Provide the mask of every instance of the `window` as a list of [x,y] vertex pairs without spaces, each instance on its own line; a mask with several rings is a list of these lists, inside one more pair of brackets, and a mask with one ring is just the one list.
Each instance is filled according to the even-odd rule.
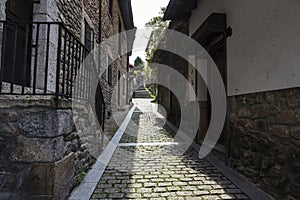
[[85,23],[85,44],[86,48],[90,51],[92,51],[94,47],[94,32],[92,28],[91,28],[87,22],[86,20]]
[[113,0],[109,0],[109,15],[111,18],[112,20],[113,16]]
[[[32,0],[24,0],[20,1],[12,0],[7,0],[6,3],[6,18],[7,22],[5,27],[3,23],[0,25],[4,30],[0,33],[1,39],[3,35],[6,39],[3,44],[4,48],[0,45],[0,52],[2,59],[2,63],[0,63],[0,68],[2,68],[3,77],[3,81],[11,83],[29,87],[31,82],[30,83],[31,75],[31,58],[32,54],[31,41],[31,34],[33,25],[31,26],[27,23],[14,23],[20,21],[24,21],[28,22],[32,21],[32,11],[33,7],[31,1]],[[0,5],[1,4],[6,1],[1,1]],[[2,48],[4,52],[1,52]]]

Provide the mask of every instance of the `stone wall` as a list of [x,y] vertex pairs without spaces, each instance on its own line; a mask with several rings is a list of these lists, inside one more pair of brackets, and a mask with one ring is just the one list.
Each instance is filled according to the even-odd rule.
[[[119,20],[121,23],[122,31],[126,30],[125,29],[120,10],[119,5],[117,0],[114,1],[113,14],[111,17],[109,14],[109,0],[102,0],[102,10],[101,23],[99,23],[99,0],[90,0],[86,1],[80,0],[69,1],[61,0],[53,0],[47,1],[35,5],[34,12],[34,18],[40,21],[61,21],[66,27],[69,30],[84,44],[84,20],[87,20],[89,24],[93,29],[96,43],[99,43],[99,24],[101,24],[102,37],[101,41],[119,33]],[[107,83],[107,72],[102,77],[102,88],[107,108],[107,114],[112,112],[112,108],[118,107],[116,97],[112,100],[113,97],[112,92],[116,85],[118,76],[118,70],[122,71],[122,75],[126,74],[127,60],[127,56],[122,56],[113,63],[113,83],[111,87]],[[117,43],[111,50],[112,54],[118,52]],[[42,79],[40,83],[44,83]],[[126,101],[123,100],[124,105]],[[40,45],[43,45],[42,41]],[[43,64],[43,61],[39,62]],[[41,47],[40,49],[45,49]],[[124,88],[122,84],[122,88]],[[55,44],[55,37],[54,42]]]
[[[89,107],[83,104],[72,111],[70,102],[60,101],[58,107],[55,101],[51,100],[16,100],[9,99],[5,100],[1,100],[0,119],[1,123],[0,130],[0,199],[54,199],[61,200],[66,198],[73,187],[81,181],[84,174],[95,161],[96,156],[100,154],[102,148],[101,143],[101,133],[99,128],[95,122],[96,119]],[[80,117],[72,117],[75,112],[81,112]],[[86,130],[82,129],[81,125],[89,124]],[[88,131],[90,134],[83,134]]]
[[6,16],[5,15],[5,6],[6,0],[1,0],[0,3],[0,20],[5,20]]
[[299,199],[300,183],[300,124],[300,87],[294,89],[290,89],[251,94],[232,97],[229,98],[230,106],[229,111],[230,117],[231,163],[232,167],[249,178],[267,192],[279,199]]
[[[90,0],[86,1],[80,0],[69,1],[61,0],[56,0],[59,11],[59,17],[68,29],[72,31],[76,37],[80,38],[83,43],[84,35],[84,29],[83,22],[84,18],[88,18],[91,22],[91,27],[93,28],[95,36],[95,40],[98,44],[100,42],[99,35],[99,24],[101,24],[101,41],[106,39],[119,33],[119,20],[121,23],[122,31],[126,30],[125,29],[120,10],[118,0],[114,0],[113,5],[113,14],[111,17],[109,14],[109,0],[102,0],[101,23],[99,23],[99,0]],[[122,75],[126,75],[127,63],[127,56],[125,55],[116,60],[113,64],[113,80],[111,86],[107,84],[107,70],[102,76],[103,81],[101,79],[103,93],[106,105],[106,116],[113,112],[112,110],[118,107],[117,102],[117,97],[112,95],[113,91],[117,85],[118,71],[119,69]],[[114,54],[118,52],[117,40],[115,45],[109,50]],[[127,100],[123,100],[120,104],[125,104]],[[102,62],[106,62],[106,59]],[[105,67],[107,63],[104,63]],[[123,85],[120,87],[123,88]]]
[[[83,179],[84,174],[94,162],[101,152],[103,147],[101,143],[103,135],[101,129],[97,124],[90,105],[85,102],[78,102],[73,110],[70,102],[61,101],[55,102],[54,100],[42,97],[37,98],[30,96],[21,99],[9,98],[5,100],[1,96],[0,104],[0,199],[65,199],[73,187]],[[44,22],[49,21],[62,22],[79,40],[84,41],[84,27],[83,23],[85,18],[90,22],[95,34],[95,40],[99,42],[99,0],[74,0],[70,1],[64,0],[48,0],[34,5],[34,20]],[[108,0],[103,0],[102,13],[103,17],[101,24],[103,28],[102,40],[118,33],[119,29],[119,20],[121,20],[122,30],[125,30],[117,0],[114,1],[114,13],[112,17],[108,18]],[[123,56],[116,61],[113,66],[113,85],[108,87],[105,75],[102,81],[105,100],[108,106],[106,110],[110,110],[112,88],[116,85],[119,69],[124,75],[127,65],[127,57]],[[42,28],[39,48],[41,52],[39,57],[43,57],[45,46],[44,38],[46,30]],[[52,37],[50,42],[54,52],[57,48],[57,38]],[[39,60],[38,69],[44,69],[43,60]],[[53,62],[57,63],[55,53],[50,54],[54,55]],[[116,52],[119,50],[113,47],[112,52]],[[4,9],[2,3],[0,9]],[[54,36],[57,30],[53,32]]]
[[[119,33],[119,21],[121,24],[121,30],[125,32],[125,28],[121,13],[119,6],[118,0],[113,0],[113,14],[111,17],[109,14],[109,0],[102,0],[102,16],[101,20],[102,32],[102,36],[101,41],[111,37]],[[104,86],[105,102],[107,106],[107,111],[106,109],[107,114],[112,112],[120,106],[117,103],[117,96],[113,96],[113,90],[115,90],[117,86],[118,76],[118,71],[120,71],[122,77],[123,75],[127,78],[127,54],[117,59],[115,61],[112,65],[113,69],[112,83],[111,87],[110,85]],[[119,52],[118,45],[118,40],[111,48],[110,52],[115,55]],[[108,80],[107,71],[102,76],[103,79]],[[126,99],[121,101],[121,106],[126,104]],[[126,82],[121,83],[124,84],[126,89]],[[122,86],[119,88],[123,88],[123,84]],[[127,38],[122,38],[125,40]],[[106,63],[103,64],[106,65]],[[103,81],[106,82],[108,81]]]
[[[4,0],[0,1],[0,20],[5,20],[6,16],[5,11],[5,2],[7,1],[2,1]],[[0,24],[0,60],[2,60],[2,47],[3,31],[3,24]]]
[[90,25],[94,32],[94,36],[97,43],[99,42],[99,0],[75,0],[71,1],[61,0],[54,0],[57,2],[57,6],[59,11],[58,14],[60,19],[73,34],[79,39],[83,42],[84,30],[84,19],[91,23]]

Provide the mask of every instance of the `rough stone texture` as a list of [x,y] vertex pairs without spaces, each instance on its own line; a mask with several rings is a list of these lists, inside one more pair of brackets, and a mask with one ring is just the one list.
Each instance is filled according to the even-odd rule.
[[[0,1],[0,20],[5,20],[6,16],[5,11],[5,1]],[[0,41],[2,41],[3,37],[3,25],[4,24],[0,23]],[[2,54],[2,42],[0,42],[0,61],[2,57],[1,58]]]
[[21,135],[15,138],[16,142],[12,145],[9,157],[10,161],[15,162],[53,162],[62,158],[63,157],[64,145],[63,137],[59,137],[48,139],[44,139],[28,138]]
[[[84,21],[86,20],[94,31],[95,45],[103,40],[119,33],[119,21],[121,24],[121,31],[125,30],[121,12],[119,6],[118,1],[114,0],[113,15],[109,17],[108,10],[109,10],[108,6],[109,0],[102,1],[102,18],[99,24],[99,1],[97,0],[74,0],[70,1],[62,0],[50,0],[46,1],[42,1],[33,5],[33,21],[48,22],[52,21],[57,22],[62,22],[71,33],[84,44],[84,33],[85,35]],[[38,43],[37,78],[36,83],[37,89],[43,89],[44,87],[45,76],[47,76],[47,82],[48,86],[47,90],[53,92],[56,88],[56,74],[57,59],[58,37],[58,27],[55,25],[51,25],[49,53],[49,58],[48,75],[45,74],[46,48],[46,36],[47,31],[46,26],[41,25],[40,30],[40,35],[38,39],[39,45]],[[127,61],[128,53],[116,59],[112,66],[113,68],[113,82],[111,86],[107,84],[107,71],[103,75],[101,80],[103,93],[107,109],[106,110],[106,114],[112,113],[112,110],[116,108],[124,105],[128,102],[126,84],[127,86]],[[117,85],[118,71],[121,71],[121,78],[120,96],[121,101],[119,106],[117,100],[118,96],[113,96],[112,94]],[[115,46],[111,48],[111,52],[115,53],[119,52],[118,47],[118,39]],[[5,11],[5,5],[3,1],[1,1],[0,8],[1,11]],[[102,39],[99,38],[99,25],[103,27],[101,30]],[[33,28],[33,38],[35,38],[36,28]],[[122,39],[126,42],[126,35],[123,35]],[[0,28],[0,40],[2,36],[1,27]],[[127,46],[124,41],[122,46],[126,47]],[[34,68],[32,65],[32,75]],[[1,12],[2,16],[5,12]]]
[[[4,100],[0,102],[1,107],[0,114],[0,199],[65,199],[68,195],[70,191],[78,182],[83,175],[95,161],[95,157],[99,155],[102,149],[101,142],[101,128],[94,123],[96,119],[90,108],[84,103],[79,104],[73,113],[69,103],[61,101],[56,104],[54,100],[12,100],[8,101]],[[74,127],[80,123],[84,126],[87,126],[89,134],[83,134],[81,126]],[[82,114],[78,117],[73,119],[73,115],[76,111]]]
[[[122,31],[126,30],[125,29],[124,25],[119,7],[118,1],[114,0],[113,5],[113,16],[109,16],[109,0],[102,0],[102,10],[101,23],[99,23],[99,0],[90,0],[86,1],[80,0],[69,1],[61,0],[56,0],[58,9],[59,10],[58,14],[60,19],[73,34],[83,42],[84,42],[84,18],[91,24],[89,24],[93,29],[95,37],[95,41],[98,43],[110,37],[119,33],[119,21],[121,20]],[[126,71],[128,63],[127,62],[127,54],[117,59],[112,65],[113,70],[112,75],[112,85],[108,84],[107,69],[103,74],[101,80],[101,86],[106,106],[106,116],[110,116],[114,109],[120,106],[117,104],[117,96],[113,96],[113,91],[117,85],[118,71],[121,71],[121,76],[127,77],[127,73]],[[122,83],[121,91],[122,97],[121,106],[126,104],[126,87],[123,89],[126,84],[126,81]],[[114,44],[110,50],[115,54],[118,52],[117,40],[115,46]],[[102,65],[107,67],[107,58],[104,58]],[[101,24],[101,31],[102,39],[99,38],[99,24]],[[124,40],[127,38],[125,36]]]
[[24,177],[24,181],[21,187],[23,193],[30,195],[41,196],[50,195],[48,196],[53,196],[53,199],[65,199],[68,195],[74,181],[74,155],[75,154],[71,153],[63,159],[57,162],[53,163],[41,163],[33,164],[27,172]]
[[78,184],[83,175],[82,173],[87,171],[96,160],[97,157],[99,156],[103,149],[103,133],[98,123],[96,122],[97,120],[91,111],[90,105],[85,102],[80,102],[74,103],[73,101],[73,107],[74,119],[76,126],[76,131],[65,135],[64,139],[66,143],[65,148],[65,154],[68,154],[70,152],[75,152],[75,176]]
[[300,183],[300,173],[299,169],[300,163],[300,152],[299,148],[300,142],[300,89],[290,89],[251,94],[237,96],[229,98],[230,106],[230,124],[231,156],[231,164],[236,170],[245,175],[254,182],[259,185],[266,191],[272,194],[279,199],[299,199]]
[[83,14],[83,10],[90,9],[88,8],[83,7],[83,0],[65,1],[67,0],[56,0],[59,12],[58,14],[61,21],[66,25],[67,29],[71,31],[76,37],[80,39],[82,31],[81,30],[85,27],[82,27]]
[[1,2],[0,0],[0,20],[5,20],[6,16],[5,11],[5,6],[6,0],[2,0]]
[[[116,90],[118,78],[118,71],[120,71],[122,76],[127,77],[127,55],[124,55],[117,59],[112,64],[112,85],[108,85],[107,81],[108,79],[108,69],[102,75],[102,80],[101,82],[103,87],[103,91],[107,108],[106,113],[108,117],[112,112],[118,107],[126,104],[126,100],[120,101],[121,105],[117,105],[117,96],[113,96],[113,90]],[[125,29],[123,21],[118,2],[117,0],[113,0],[113,16],[109,16],[109,0],[103,0],[102,3],[102,19],[101,23],[102,31],[102,36],[101,41],[111,37],[119,33],[119,20],[121,24],[121,30],[125,32]],[[110,50],[113,55],[113,57],[117,57],[116,53],[117,54],[119,50],[118,48],[117,39],[116,44],[112,45]],[[107,66],[107,62],[106,63],[102,63],[103,66]],[[124,40],[126,39],[125,35],[122,35]],[[121,94],[128,91],[122,91]],[[122,83],[126,85],[126,82]],[[123,88],[123,84],[122,86],[121,88]]]
[[73,186],[75,182],[74,176],[75,170],[75,160],[74,153],[71,153],[68,155],[63,159],[54,163],[54,189],[55,193],[57,199],[62,199],[66,198],[69,194],[69,192]]
[[[56,85],[56,72],[57,62],[58,36],[58,25],[51,25],[50,31],[49,46],[48,66],[47,83],[47,90],[52,92],[55,91]],[[41,23],[39,32],[40,30],[38,41],[38,50],[37,54],[38,56],[37,63],[38,63],[37,68],[37,75],[36,86],[39,90],[44,88],[45,74],[45,64],[47,59],[46,56],[47,46],[45,41],[47,41],[47,26]],[[33,21],[44,22],[59,22],[57,6],[55,0],[50,0],[46,1],[41,1],[37,4],[34,4],[33,9]],[[34,27],[32,35],[34,39],[35,37],[37,28]],[[34,72],[34,62],[32,62],[32,76]],[[34,56],[32,58],[34,61]]]
[[30,137],[54,137],[66,134],[66,133],[70,133],[75,129],[75,125],[73,121],[72,111],[70,110],[51,110],[42,112],[44,111],[26,113],[26,112],[21,113],[22,116],[18,123],[18,127],[23,131]]

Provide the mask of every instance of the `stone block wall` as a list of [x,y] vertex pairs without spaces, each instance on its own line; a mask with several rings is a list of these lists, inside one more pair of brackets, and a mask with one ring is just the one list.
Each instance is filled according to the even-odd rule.
[[[64,101],[60,101],[58,106],[53,100],[16,100],[8,99],[0,101],[0,119],[1,123],[0,128],[0,199],[55,199],[59,200],[66,199],[71,189],[83,179],[83,172],[87,171],[95,161],[102,149],[101,142],[101,134],[100,129],[95,122],[96,118],[86,104],[82,103],[82,106],[77,106],[75,110],[71,110],[70,102]],[[89,124],[85,131],[80,124],[84,125]],[[79,117],[73,116],[77,112],[81,113]],[[84,134],[84,132],[89,132],[89,134]]]
[[264,190],[278,199],[299,199],[300,183],[300,124],[300,88],[289,89],[251,94],[242,95],[229,98],[230,108],[229,112],[230,118],[230,155],[230,159],[232,167],[250,179]]
[[[7,1],[2,1],[4,0],[0,1],[0,20],[5,20],[6,16],[5,11],[5,2]],[[3,24],[0,24],[0,42],[1,40],[0,45],[0,61],[2,58],[1,59],[2,54],[2,47],[3,31]]]
[[5,0],[1,0],[3,1],[0,1],[0,20],[5,20],[6,16],[5,11],[5,5],[6,1]]
[[[103,0],[102,3],[102,18],[101,16],[102,36],[101,41],[116,35],[119,33],[119,21],[121,24],[121,30],[125,32],[125,28],[121,12],[119,6],[118,0],[113,0],[113,14],[114,15],[110,16],[109,11],[109,0]],[[127,80],[127,55],[123,55],[116,59],[112,66],[112,86],[107,85],[102,93],[105,93],[105,102],[107,106],[107,111],[106,109],[107,114],[112,112],[119,107],[117,104],[117,96],[113,94],[113,90],[116,90],[118,78],[118,71],[122,72],[121,73],[121,78],[124,74]],[[115,44],[111,46],[110,52],[114,55],[117,55],[119,51],[118,46],[118,42],[117,39]],[[121,98],[121,106],[127,103],[125,98]],[[102,76],[103,79],[108,80],[107,71]],[[121,89],[123,88],[124,84],[126,89],[126,81],[121,83]],[[126,40],[125,37],[122,39]],[[125,36],[123,33],[122,36]],[[121,95],[123,92],[121,91]],[[106,63],[103,64],[106,65]]]
[[57,5],[59,19],[65,24],[66,28],[72,32],[75,36],[83,42],[84,42],[83,38],[84,34],[84,19],[87,18],[89,19],[86,19],[90,22],[94,32],[94,36],[97,43],[99,42],[99,0],[75,0],[71,1],[61,0],[55,0]]
[[[86,1],[80,0],[69,1],[63,0],[56,0],[58,9],[59,10],[58,14],[61,21],[65,24],[68,29],[72,31],[76,37],[81,38],[82,43],[84,40],[84,32],[83,21],[86,16],[91,21],[96,43],[98,43],[119,33],[119,20],[121,23],[122,31],[126,30],[125,29],[121,13],[118,2],[118,0],[114,0],[113,5],[113,14],[111,17],[109,14],[109,0],[103,0],[102,3],[101,17],[101,21],[99,24],[99,0],[90,0]],[[106,105],[106,116],[111,113],[113,109],[117,107],[117,97],[112,95],[114,90],[117,85],[118,71],[120,70],[122,75],[126,75],[127,63],[127,55],[122,56],[113,63],[113,80],[111,86],[107,84],[107,70],[102,76],[103,81],[101,79],[103,93]],[[111,53],[116,54],[118,51],[118,44],[116,40],[116,44],[110,49]],[[99,34],[99,26],[101,23],[101,35],[102,37],[100,41]],[[107,61],[105,58],[103,61],[106,67]],[[126,101],[122,100],[125,105]],[[123,85],[120,87],[123,88]]]
[[[83,44],[84,42],[84,20],[88,21],[93,29],[96,44],[100,42],[99,33],[99,25],[102,25],[102,36],[101,41],[119,33],[119,21],[123,32],[125,29],[121,12],[119,7],[118,0],[114,0],[113,15],[109,16],[109,0],[102,0],[102,11],[101,22],[99,22],[99,0],[74,0],[70,1],[64,0],[50,0],[46,1],[42,1],[39,3],[35,3],[33,9],[33,21],[48,22],[52,21],[57,22],[63,22],[67,29],[71,31]],[[52,25],[51,29],[49,62],[48,77],[48,90],[53,92],[56,88],[55,82],[56,78],[57,51],[58,43],[58,27],[53,27]],[[127,55],[122,56],[113,63],[113,82],[112,87],[108,86],[103,86],[104,91],[103,92],[106,104],[108,108],[106,110],[111,112],[112,108],[110,107],[117,107],[117,100],[113,100],[114,105],[111,105],[112,91],[116,85],[119,70],[127,79]],[[46,54],[46,27],[42,26],[40,31],[38,59],[38,68],[37,89],[43,89],[44,87]],[[5,1],[1,1],[0,8],[2,17],[5,19],[4,12],[5,14]],[[110,50],[114,54],[118,52],[117,40],[116,45]],[[121,88],[128,83],[125,80],[122,84]],[[122,98],[122,104],[126,104],[126,99]],[[33,42],[35,39],[35,28],[33,34]],[[107,80],[107,74],[102,77]],[[2,34],[0,26],[0,38]],[[124,41],[126,41],[126,37],[123,37]],[[33,52],[33,60],[34,58],[35,52]]]

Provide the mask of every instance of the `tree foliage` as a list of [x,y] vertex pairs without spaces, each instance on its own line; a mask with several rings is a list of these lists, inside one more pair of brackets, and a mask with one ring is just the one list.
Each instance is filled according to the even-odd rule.
[[135,65],[133,66],[138,67],[140,66],[140,67],[144,66],[144,62],[139,56],[135,59],[134,64]]
[[153,17],[150,21],[145,24],[146,27],[151,28],[164,28],[168,26],[168,22],[164,21],[163,20],[163,16],[166,10],[166,7],[162,7],[159,9],[161,9],[158,16]]
[[169,22],[163,20],[163,17],[166,11],[166,7],[161,7],[158,16],[153,17],[150,21],[145,24],[146,27],[151,28],[153,29],[150,38],[149,37],[148,49],[146,53],[147,59],[145,60],[151,60],[153,56],[157,49],[158,45],[160,42],[163,36],[164,30],[169,26]]

